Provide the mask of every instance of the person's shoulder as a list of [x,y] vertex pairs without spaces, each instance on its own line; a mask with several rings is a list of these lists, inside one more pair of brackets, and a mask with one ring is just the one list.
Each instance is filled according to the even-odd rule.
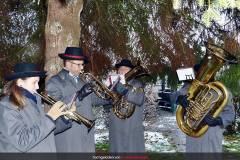
[[1,110],[17,110],[17,108],[14,104],[10,102],[9,96],[6,96],[2,97],[2,98],[0,102],[0,106]]
[[57,84],[61,82],[61,80],[59,76],[57,75],[55,75],[53,76],[47,80],[46,84],[47,86],[51,84],[52,85],[53,84]]
[[59,74],[55,74],[57,75],[53,75],[53,76],[49,78],[49,81],[55,80],[59,79]]
[[0,105],[4,105],[10,103],[9,96],[3,96],[0,102]]
[[184,82],[184,83],[180,89],[178,90],[189,90],[187,89],[191,86],[191,82]]
[[64,71],[62,69],[60,72],[55,75],[52,76],[52,78],[51,76],[47,82],[48,83],[54,83],[61,82],[65,79],[66,75]]
[[[0,101],[0,121],[3,123],[12,123],[12,119],[12,118],[17,119],[18,119],[18,120],[22,118],[20,115],[21,115],[20,112],[26,108],[19,110],[17,106],[11,102],[10,101],[8,96],[5,97]],[[11,120],[9,120],[10,118]]]
[[144,87],[144,84],[140,81],[136,79],[132,79],[130,83],[134,86],[137,87]]

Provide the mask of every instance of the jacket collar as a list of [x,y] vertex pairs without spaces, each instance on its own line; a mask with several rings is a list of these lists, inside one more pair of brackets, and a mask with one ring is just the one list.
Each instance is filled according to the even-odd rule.
[[69,73],[69,71],[64,68],[59,72],[58,76],[65,82],[69,82],[74,86],[76,87],[74,88],[79,88],[79,87],[81,83],[81,81],[78,83],[75,82],[73,78]]
[[34,101],[37,105],[37,100],[36,96],[27,90],[21,87],[20,88],[20,89],[23,95],[28,98],[32,100],[33,100],[33,103]]

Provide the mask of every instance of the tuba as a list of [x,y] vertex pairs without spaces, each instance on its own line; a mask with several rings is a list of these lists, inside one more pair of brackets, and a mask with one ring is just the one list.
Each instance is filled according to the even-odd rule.
[[[88,129],[88,133],[90,131],[95,124],[95,121],[91,120],[88,119],[81,115],[76,112],[68,112],[70,113],[66,115],[65,114],[66,118],[71,119],[79,123],[83,123]],[[36,92],[37,95],[40,96],[43,100],[51,105],[52,105],[58,101],[48,95],[44,93],[43,92],[39,93]]]
[[228,100],[228,92],[226,87],[221,83],[217,81],[211,82],[210,81],[215,75],[218,70],[226,63],[232,64],[237,63],[237,59],[232,55],[223,49],[215,45],[211,44],[207,44],[207,53],[203,59],[196,77],[192,82],[188,90],[187,94],[189,102],[189,106],[184,110],[180,104],[176,112],[176,117],[177,123],[179,127],[183,132],[189,136],[194,137],[199,137],[206,133],[209,126],[202,122],[206,115],[210,115],[215,118],[219,115],[226,105]]
[[[134,112],[135,108],[135,105],[132,104],[127,102],[124,98],[124,97],[116,93],[115,93],[99,80],[94,76],[90,73],[82,73],[80,77],[82,78],[82,80],[86,82],[91,83],[94,93],[99,97],[103,99],[111,99],[113,102],[113,111],[118,118],[122,119],[126,119],[130,117],[131,117]],[[142,66],[138,65],[131,70],[125,75],[125,78],[127,82],[134,78],[136,78],[147,75],[149,74],[147,72]],[[127,85],[127,87],[132,87],[129,85]]]

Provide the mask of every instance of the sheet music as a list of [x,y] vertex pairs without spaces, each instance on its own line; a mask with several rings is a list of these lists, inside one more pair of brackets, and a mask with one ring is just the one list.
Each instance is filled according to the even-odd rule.
[[190,80],[196,79],[195,78],[195,76],[193,68],[182,68],[177,70],[176,70],[178,77],[179,81]]

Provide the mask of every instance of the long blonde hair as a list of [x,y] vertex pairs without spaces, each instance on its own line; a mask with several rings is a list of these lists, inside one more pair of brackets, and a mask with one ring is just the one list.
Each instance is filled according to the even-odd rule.
[[[4,95],[8,95],[9,97],[10,102],[17,106],[18,109],[23,109],[26,103],[25,104],[25,99],[23,95],[22,94],[20,87],[17,84],[17,80],[19,79],[14,79],[16,80],[13,80],[7,83],[4,88]],[[20,79],[24,80],[27,78],[22,78]]]

